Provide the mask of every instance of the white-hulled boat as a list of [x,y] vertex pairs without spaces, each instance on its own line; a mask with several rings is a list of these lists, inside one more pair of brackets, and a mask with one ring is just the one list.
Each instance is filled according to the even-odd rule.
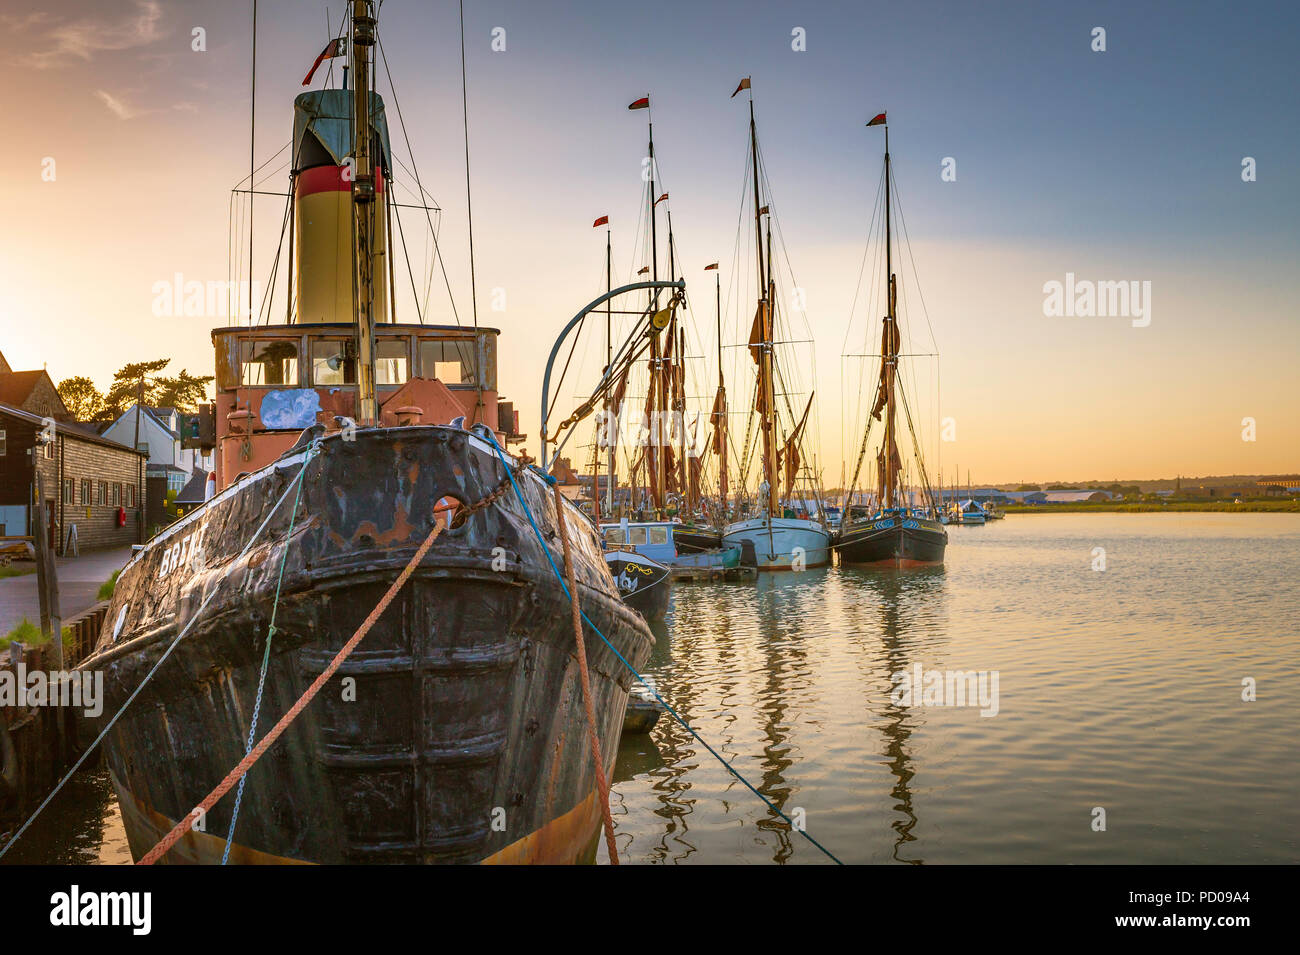
[[[756,130],[751,90],[750,105],[751,163],[754,207],[758,288],[757,308],[748,343],[750,353],[758,368],[755,409],[760,426],[763,478],[750,513],[723,527],[723,545],[744,548],[746,541],[752,544],[759,570],[805,569],[826,565],[830,560],[830,532],[818,507],[818,517],[787,515],[778,492],[778,483],[783,481],[786,497],[791,497],[800,471],[802,435],[812,406],[812,394],[802,415],[782,441],[778,432],[782,425],[776,391],[776,289],[772,259],[770,213],[761,200]],[[766,270],[764,260],[763,216],[768,215]],[[750,88],[747,78],[736,91]],[[819,487],[816,500],[824,499]]]
[[742,547],[745,540],[753,542],[758,569],[774,570],[817,567],[830,563],[830,534],[823,525],[815,520],[764,515],[730,524],[725,529],[723,541],[725,547]]

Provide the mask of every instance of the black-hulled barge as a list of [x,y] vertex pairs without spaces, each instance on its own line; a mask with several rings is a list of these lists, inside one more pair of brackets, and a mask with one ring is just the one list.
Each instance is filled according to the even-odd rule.
[[[928,479],[924,459],[898,375],[902,338],[897,307],[897,279],[892,270],[892,246],[891,171],[886,114],[881,113],[867,124],[885,126],[884,179],[885,266],[887,314],[883,317],[880,353],[880,370],[874,399],[851,480],[845,494],[842,520],[834,545],[841,563],[903,568],[943,564],[948,536],[941,519],[941,508]],[[868,449],[872,422],[883,419],[884,431],[876,456],[877,486],[873,508],[854,505],[854,494]],[[901,479],[903,464],[898,444],[900,396],[911,438],[920,487],[909,491]]]

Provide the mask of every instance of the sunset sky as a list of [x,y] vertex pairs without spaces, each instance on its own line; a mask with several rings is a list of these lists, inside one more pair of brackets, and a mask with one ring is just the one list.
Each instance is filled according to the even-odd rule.
[[[501,329],[500,382],[520,408],[535,453],[542,358],[562,324],[603,289],[604,233],[592,220],[611,215],[616,283],[633,275],[646,116],[625,106],[647,92],[653,100],[656,146],[704,355],[714,350],[712,261],[722,262],[724,295],[730,282],[749,128],[745,94],[728,99],[739,78],[751,74],[760,137],[782,231],[815,340],[821,466],[834,486],[861,370],[840,355],[876,338],[879,316],[858,309],[846,344],[884,142],[865,120],[888,109],[894,167],[915,262],[940,358],[939,403],[921,402],[932,436],[940,416],[954,419],[957,440],[942,443],[942,470],[983,483],[1290,472],[1300,467],[1300,317],[1297,307],[1300,85],[1295,81],[1296,8],[1282,3],[1021,4],[824,2],[472,2],[465,5],[478,321]],[[225,317],[155,317],[152,286],[177,274],[202,281],[227,279],[232,189],[249,171],[251,3],[53,0],[37,12],[6,13],[6,147],[0,154],[0,348],[15,369],[46,366],[54,380],[86,374],[105,387],[121,364],[168,355],[173,370],[212,373],[210,332]],[[441,205],[443,256],[462,321],[470,317],[458,11],[448,0],[385,0],[378,23],[422,181]],[[302,77],[343,15],[343,0],[265,0],[258,6],[257,163],[287,144]],[[1045,282],[1077,280],[1151,282],[1151,320],[1044,315]],[[256,274],[264,281],[274,256],[284,205],[259,198],[255,221]],[[924,327],[910,261],[898,270],[912,330]],[[452,322],[446,289],[436,273],[428,320]],[[750,318],[731,296],[724,338],[741,339]],[[396,152],[406,160],[395,104],[381,75]],[[712,393],[715,366],[701,361],[697,394]],[[1258,181],[1242,181],[1242,158],[1253,157]],[[943,158],[955,158],[956,181],[940,179]],[[1106,52],[1091,50],[1096,26],[1106,29]],[[192,51],[193,29],[206,30],[206,51]],[[258,187],[284,192],[287,171]],[[505,51],[490,48],[495,27],[505,28]],[[1246,417],[1256,419],[1256,441],[1241,439]],[[493,289],[505,290],[505,310],[492,311]],[[791,49],[796,27],[806,32],[806,50]]]

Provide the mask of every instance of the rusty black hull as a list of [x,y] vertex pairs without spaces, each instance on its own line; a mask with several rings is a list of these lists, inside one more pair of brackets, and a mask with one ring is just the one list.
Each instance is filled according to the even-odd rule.
[[[599,818],[568,602],[512,488],[461,526],[443,532],[415,573],[340,670],[247,776],[231,861],[335,863],[572,862],[591,854]],[[243,756],[281,560],[286,565],[257,736],[268,732],[361,624],[431,529],[435,502],[451,497],[473,504],[499,487],[507,474],[491,445],[464,431],[439,426],[360,430],[352,442],[331,434],[307,463],[292,539],[287,540],[292,491],[248,554],[237,555],[305,465],[300,452],[242,480],[152,542],[121,574],[97,651],[83,666],[105,671],[106,715],[115,712],[192,617],[194,625],[111,732],[104,744],[135,856],[143,855],[172,822],[186,816]],[[590,523],[574,508],[566,512],[583,610],[635,667],[645,662],[654,639],[643,620],[621,602]],[[631,678],[602,640],[586,639],[601,749],[612,765]],[[170,861],[214,861],[230,828],[233,792],[208,814],[204,832],[189,835],[166,858]],[[553,497],[539,476],[525,470],[516,477],[558,567],[564,567]]]

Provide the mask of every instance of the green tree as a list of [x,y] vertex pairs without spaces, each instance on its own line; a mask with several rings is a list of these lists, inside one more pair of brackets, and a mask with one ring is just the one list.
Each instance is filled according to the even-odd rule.
[[63,380],[57,386],[58,392],[73,419],[77,421],[89,421],[97,419],[105,405],[105,399],[90,378],[83,376],[75,376]]
[[173,407],[184,412],[194,412],[198,404],[206,400],[208,385],[214,380],[213,376],[191,376],[185,368],[172,377],[160,375],[171,360],[165,358],[151,361],[131,363],[118,370],[106,396],[101,420],[111,420],[117,418],[134,404],[139,392],[146,407]]
[[214,380],[214,376],[192,376],[183,368],[176,377],[155,378],[159,390],[155,402],[157,406],[174,407],[181,411],[192,412],[197,411],[197,405],[206,400],[208,385]]
[[117,371],[105,397],[104,420],[115,420],[136,402],[137,394],[141,395],[143,404],[147,406],[156,406],[159,389],[157,381],[153,376],[166,367],[170,360],[165,358],[153,361],[130,363]]

